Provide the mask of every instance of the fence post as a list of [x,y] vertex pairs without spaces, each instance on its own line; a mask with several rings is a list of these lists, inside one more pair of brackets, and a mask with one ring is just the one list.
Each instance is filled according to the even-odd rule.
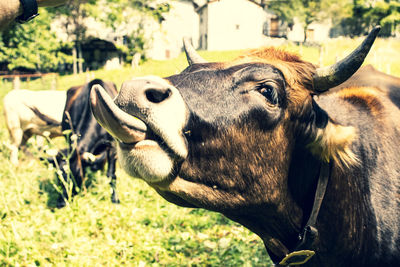
[[19,90],[21,85],[20,77],[19,76],[15,76],[13,80],[13,89],[15,90]]
[[324,50],[323,46],[322,44],[319,48],[319,66],[321,67],[323,66]]
[[57,86],[57,74],[52,75],[53,77],[53,79],[51,81],[51,90],[56,90]]
[[139,67],[140,60],[141,58],[141,54],[139,53],[135,53],[132,58],[131,64],[131,68],[134,69],[138,67]]
[[89,83],[91,80],[91,76],[88,68],[87,67],[85,74],[85,83]]

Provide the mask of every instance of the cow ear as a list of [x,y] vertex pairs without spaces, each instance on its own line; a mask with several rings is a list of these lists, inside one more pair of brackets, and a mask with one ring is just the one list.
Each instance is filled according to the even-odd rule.
[[313,155],[325,162],[329,162],[332,160],[340,166],[343,167],[347,167],[358,163],[358,159],[351,149],[351,145],[355,140],[357,135],[355,127],[341,125],[336,122],[313,100],[314,121],[312,126],[313,130],[311,141],[307,146]]

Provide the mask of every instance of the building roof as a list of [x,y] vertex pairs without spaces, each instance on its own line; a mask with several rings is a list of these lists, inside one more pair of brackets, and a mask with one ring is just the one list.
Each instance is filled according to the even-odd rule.
[[[209,4],[215,2],[222,1],[220,0],[193,0],[192,2],[195,8],[196,12],[198,12],[200,11]],[[263,8],[265,7],[268,0],[246,0],[253,3]]]

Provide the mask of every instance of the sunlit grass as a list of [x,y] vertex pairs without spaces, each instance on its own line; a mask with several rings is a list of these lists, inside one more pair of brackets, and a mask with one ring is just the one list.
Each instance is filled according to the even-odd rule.
[[[52,209],[48,204],[57,197],[51,183],[55,173],[38,161],[37,157],[43,154],[32,144],[28,149],[33,156],[21,155],[21,163],[16,169],[10,165],[6,149],[1,146],[0,161],[1,186],[0,195],[0,266],[119,266],[123,264],[130,266],[202,266],[206,265],[219,266],[264,266],[270,262],[260,240],[246,229],[216,213],[178,207],[165,201],[143,182],[129,177],[118,169],[118,193],[122,202],[118,206],[110,202],[110,188],[106,176],[98,172],[91,186],[79,195],[63,209]],[[6,141],[7,135],[2,127],[0,134],[1,143]]]

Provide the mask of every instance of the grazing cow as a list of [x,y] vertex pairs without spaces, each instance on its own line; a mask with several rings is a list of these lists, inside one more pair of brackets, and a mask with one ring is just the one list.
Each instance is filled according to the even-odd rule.
[[114,102],[99,85],[92,88],[91,97],[92,109],[96,118],[118,141],[117,152],[121,165],[130,176],[142,178],[167,200],[182,206],[198,207],[220,212],[248,228],[261,237],[272,260],[279,266],[304,264],[308,266],[397,266],[400,261],[400,86],[400,79],[383,74],[370,68],[364,69],[340,87],[362,64],[379,31],[377,26],[360,46],[347,57],[330,67],[320,68],[292,54],[272,48],[254,50],[230,63],[205,63],[189,45],[186,50],[191,65],[181,73],[163,79],[150,76],[125,82]]
[[[106,162],[108,163],[107,176],[111,179],[110,184],[112,188],[112,203],[120,203],[115,190],[116,184],[115,168],[116,160],[116,153],[112,138],[97,122],[93,116],[89,103],[89,96],[90,88],[95,85],[99,85],[106,89],[107,93],[113,97],[117,94],[116,86],[112,83],[103,81],[96,79],[87,84],[70,88],[67,92],[67,99],[62,121],[62,129],[64,133],[68,130],[72,132],[65,135],[70,147],[58,154],[56,159],[64,180],[73,182],[72,195],[75,195],[82,187],[86,174],[86,168],[90,168],[90,170],[95,171],[103,169]],[[64,189],[63,195],[59,199],[57,205],[59,207],[65,206],[65,199],[68,199],[68,194]],[[66,172],[64,166],[69,164],[70,174]],[[66,154],[69,154],[68,163],[66,159]],[[72,175],[73,180],[69,179]],[[54,161],[50,160],[54,165]]]
[[61,122],[66,101],[66,91],[40,91],[18,90],[12,90],[3,98],[5,121],[10,135],[11,143],[10,147],[11,151],[11,155],[10,160],[14,165],[18,165],[18,148],[23,147],[31,136],[36,135],[43,135],[44,132],[49,132],[51,138],[62,135],[61,126]]

